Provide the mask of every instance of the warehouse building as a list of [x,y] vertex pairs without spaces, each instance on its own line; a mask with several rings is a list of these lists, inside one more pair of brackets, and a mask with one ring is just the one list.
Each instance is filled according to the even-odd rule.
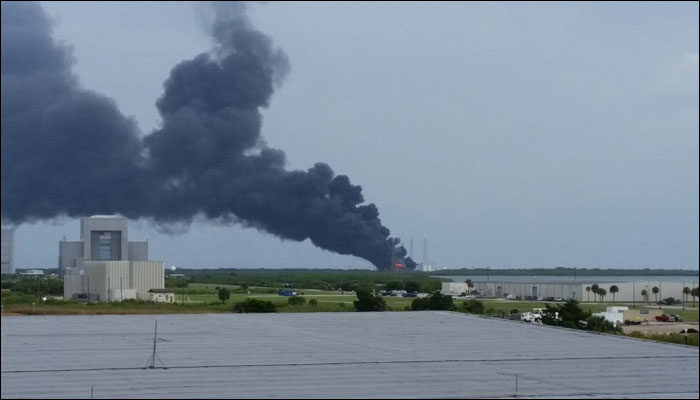
[[[613,295],[609,287],[616,286],[618,291],[614,296],[615,301],[636,302],[654,301],[670,297],[677,299],[683,299],[683,288],[687,287],[691,289],[698,286],[698,278],[688,277],[687,282],[673,282],[644,280],[626,281],[597,281],[592,279],[551,282],[521,281],[477,281],[473,282],[472,292],[480,293],[487,297],[505,297],[509,295],[519,296],[523,299],[530,298],[551,298],[574,299],[580,302],[599,300],[590,289],[595,284],[606,290],[605,301],[613,301]],[[442,293],[457,296],[468,291],[467,284],[463,282],[442,282]],[[654,286],[659,290],[655,296],[653,290]],[[642,296],[642,290],[646,291],[647,297]]]
[[[1,398],[424,398],[698,398],[699,348],[441,311],[416,312],[382,312],[162,315],[111,315],[2,317],[2,367]],[[150,363],[154,348],[155,319],[157,323],[156,362]]]
[[15,273],[14,256],[14,227],[10,226],[2,225],[1,230],[0,265],[2,274],[11,274]]
[[164,261],[148,261],[148,242],[128,241],[128,231],[126,218],[115,216],[94,216],[81,219],[81,241],[62,240],[59,244],[59,270],[64,278],[64,299],[83,299],[105,301],[119,301],[127,299],[150,299],[149,289],[164,289]]

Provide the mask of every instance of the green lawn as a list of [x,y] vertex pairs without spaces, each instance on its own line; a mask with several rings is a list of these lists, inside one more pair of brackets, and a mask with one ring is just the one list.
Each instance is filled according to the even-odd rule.
[[[532,311],[533,308],[545,308],[546,302],[508,301],[497,299],[480,299],[484,304],[485,308],[492,308],[498,312],[509,312],[513,309],[523,312]],[[610,303],[580,303],[580,307],[584,310],[594,313],[605,311],[606,307],[611,306],[627,306],[631,309],[646,309],[645,305],[639,305],[633,306],[630,304]],[[670,314],[677,314],[681,316],[685,322],[699,322],[699,310],[666,309],[662,307],[662,312]],[[463,300],[455,300],[455,304],[460,308]],[[554,303],[550,302],[549,304],[564,304],[562,303]]]
[[[4,304],[5,313],[34,314],[119,314],[142,313],[174,313],[231,312],[233,304],[243,301],[247,298],[254,298],[273,302],[281,312],[354,311],[353,301],[358,300],[354,293],[303,289],[296,289],[308,302],[303,306],[292,306],[288,304],[289,296],[280,296],[276,293],[255,293],[255,288],[251,288],[252,294],[240,293],[240,288],[234,285],[198,284],[194,283],[187,288],[199,294],[184,294],[176,292],[176,304],[128,303],[104,303],[82,304],[72,302],[53,304]],[[547,303],[527,301],[505,301],[501,299],[480,299],[489,315],[496,315],[516,309],[521,312],[532,311],[533,308],[544,308]],[[410,308],[413,298],[408,298],[387,296],[383,297],[389,309],[393,311],[403,311]],[[697,322],[699,318],[698,310],[662,309],[664,313],[679,314],[687,322]],[[581,303],[582,309],[594,312],[604,311],[607,306],[626,305],[619,303]],[[217,286],[235,290],[239,293],[232,293],[225,304],[221,303],[215,290]],[[455,299],[455,305],[459,311],[464,300]],[[319,304],[315,307],[307,304],[312,298]],[[635,309],[646,308],[638,304]]]

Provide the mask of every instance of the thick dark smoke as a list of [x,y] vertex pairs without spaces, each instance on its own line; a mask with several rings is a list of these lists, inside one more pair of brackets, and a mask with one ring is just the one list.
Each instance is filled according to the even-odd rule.
[[212,51],[175,65],[164,85],[164,93],[156,103],[163,120],[161,128],[142,138],[134,121],[123,116],[111,99],[81,88],[71,70],[71,49],[53,42],[49,22],[37,3],[2,3],[2,216],[15,223],[64,215],[75,216],[102,213],[119,213],[130,218],[150,218],[159,223],[189,223],[198,214],[210,219],[233,220],[274,234],[282,238],[302,241],[308,238],[318,247],[367,259],[381,270],[401,265],[410,270],[416,267],[402,246],[381,223],[376,205],[364,203],[361,186],[353,185],[346,175],[335,175],[330,166],[319,162],[306,171],[286,171],[284,152],[267,147],[261,139],[261,107],[267,107],[276,86],[290,69],[287,57],[249,23],[242,4],[215,4],[212,33],[217,45]]

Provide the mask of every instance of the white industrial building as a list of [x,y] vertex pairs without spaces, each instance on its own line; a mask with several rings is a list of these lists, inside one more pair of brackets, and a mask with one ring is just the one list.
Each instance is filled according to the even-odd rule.
[[2,225],[1,230],[0,269],[2,274],[11,274],[15,273],[14,256],[14,227]]
[[[545,298],[550,297],[566,299],[572,298],[580,302],[591,302],[600,300],[593,292],[585,290],[595,284],[607,292],[603,301],[613,301],[613,295],[610,290],[611,285],[617,286],[618,291],[614,296],[615,301],[630,302],[653,302],[670,297],[683,300],[683,288],[687,287],[691,289],[698,286],[698,278],[689,276],[687,282],[648,281],[643,280],[627,281],[595,281],[594,278],[587,277],[583,280],[577,280],[554,282],[473,281],[472,291],[480,293],[487,297],[504,297],[508,295],[519,296],[524,299],[528,296]],[[456,296],[468,291],[466,282],[442,282],[442,293]],[[654,286],[658,288],[658,292],[655,297],[653,291]],[[646,300],[642,295],[642,290],[646,290],[647,296]]]
[[64,299],[83,298],[101,301],[119,301],[127,299],[150,300],[149,289],[164,289],[164,261],[148,261],[148,242],[128,242],[127,218],[115,216],[94,216],[81,219],[81,241],[62,240],[59,244],[59,270],[64,278]]

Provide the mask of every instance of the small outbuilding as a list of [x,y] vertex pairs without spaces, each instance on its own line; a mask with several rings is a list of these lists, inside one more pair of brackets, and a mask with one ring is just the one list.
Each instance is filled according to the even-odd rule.
[[173,289],[150,289],[148,292],[150,300],[157,303],[174,303],[175,294]]

